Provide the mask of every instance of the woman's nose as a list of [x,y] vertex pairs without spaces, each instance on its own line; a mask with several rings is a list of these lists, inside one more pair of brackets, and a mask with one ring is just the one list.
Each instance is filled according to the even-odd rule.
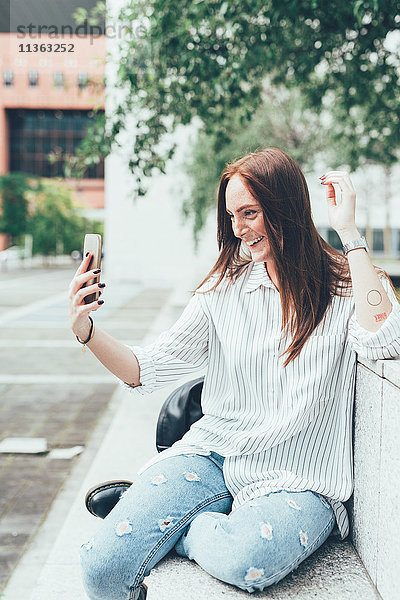
[[245,231],[246,231],[246,227],[244,223],[236,222],[232,221],[232,226],[234,235],[237,237],[242,237]]

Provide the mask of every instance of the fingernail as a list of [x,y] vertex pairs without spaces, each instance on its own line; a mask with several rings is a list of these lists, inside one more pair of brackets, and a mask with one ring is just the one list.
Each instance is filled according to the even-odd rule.
[[104,300],[98,300],[98,304],[101,305],[104,303]]
[[99,283],[98,286],[99,288],[103,288],[107,285],[104,283]]
[[93,273],[96,274],[100,273],[101,271],[101,269],[96,269],[98,270],[94,270]]

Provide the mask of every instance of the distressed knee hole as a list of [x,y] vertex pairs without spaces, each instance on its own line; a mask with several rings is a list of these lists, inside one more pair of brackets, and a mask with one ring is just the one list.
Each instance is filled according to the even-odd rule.
[[261,537],[266,539],[268,540],[272,540],[273,535],[272,531],[273,531],[271,524],[268,522],[266,523],[261,523]]
[[184,472],[183,474],[186,480],[190,482],[197,481],[201,481],[201,478],[194,472]]
[[308,543],[308,537],[307,533],[306,533],[301,530],[299,532],[299,536],[300,542],[303,547],[306,547]]
[[163,532],[173,524],[173,522],[174,518],[169,515],[164,519],[159,519],[158,522],[159,527],[162,532]]
[[253,567],[250,567],[247,571],[245,578],[244,578],[246,582],[253,582],[259,580],[264,575],[264,571],[261,567],[261,569]]
[[302,510],[300,506],[298,506],[296,502],[294,500],[290,499],[288,500],[287,501],[288,505],[292,508],[296,510],[300,511]]
[[159,485],[167,482],[167,478],[162,474],[160,474],[152,478],[151,481],[152,485]]
[[133,530],[132,525],[129,521],[125,520],[120,522],[119,521],[116,525],[115,530],[117,536],[122,537],[122,536],[130,534]]
[[81,546],[81,548],[86,550],[88,551],[92,549],[93,547],[94,540],[93,538]]

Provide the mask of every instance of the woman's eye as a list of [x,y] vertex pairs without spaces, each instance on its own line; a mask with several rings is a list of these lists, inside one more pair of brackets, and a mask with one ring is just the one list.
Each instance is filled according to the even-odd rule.
[[[256,214],[256,211],[252,210],[248,210],[250,211],[245,211],[244,215],[247,216],[253,216],[251,215]],[[233,216],[233,215],[229,213],[227,213],[228,216],[231,220]]]

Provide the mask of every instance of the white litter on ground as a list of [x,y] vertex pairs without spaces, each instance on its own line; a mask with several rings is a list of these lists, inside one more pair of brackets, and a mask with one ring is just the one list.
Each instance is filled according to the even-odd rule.
[[74,446],[76,447],[66,448],[54,449],[49,452],[48,457],[50,459],[70,459],[80,454],[83,450],[85,446]]
[[3,439],[0,443],[0,453],[10,453],[35,454],[47,452],[47,442],[46,438],[33,438],[13,437],[9,437]]

